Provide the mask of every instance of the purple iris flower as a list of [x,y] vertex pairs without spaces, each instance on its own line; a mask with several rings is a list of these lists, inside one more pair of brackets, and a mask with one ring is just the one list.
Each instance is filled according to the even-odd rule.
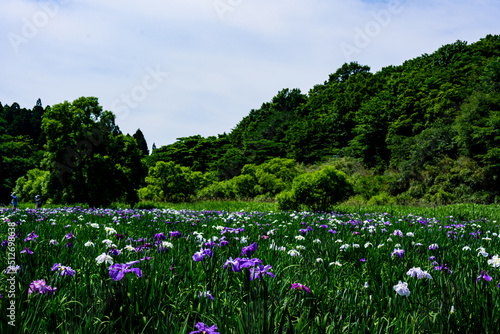
[[67,242],[66,245],[67,248],[71,249],[73,246],[74,245],[70,242]]
[[361,262],[365,263],[366,262],[366,258],[364,258],[360,259]]
[[29,247],[24,247],[26,248],[19,253],[27,253],[32,255],[33,253],[30,249]]
[[217,246],[222,247],[224,247],[230,244],[229,243],[227,240],[220,240],[219,245]]
[[250,273],[250,279],[251,281],[255,279],[255,278],[259,278],[260,281],[264,276],[264,274],[265,274],[269,275],[274,278],[275,276],[273,273],[268,271],[268,270],[272,269],[272,266],[270,265],[263,266],[261,264],[253,268],[251,268]]
[[243,248],[241,252],[241,256],[251,256],[256,251],[258,247],[256,242],[254,242],[254,243],[248,246],[244,247]]
[[477,283],[482,278],[487,281],[488,281],[488,282],[492,280],[492,277],[488,275],[488,270],[487,272],[481,271],[480,277],[479,275],[476,281]]
[[245,258],[239,260],[239,267],[242,268],[248,268],[253,267],[257,265],[261,265],[262,263],[262,261],[260,259],[256,258],[251,259]]
[[204,254],[209,257],[212,257],[213,253],[211,249],[204,249],[203,251],[203,255]]
[[155,233],[154,240],[158,241],[161,240],[166,240],[166,237],[163,232],[161,232],[156,234]]
[[118,256],[121,252],[121,251],[115,248],[113,248],[108,252],[108,256],[110,253],[114,256]]
[[174,232],[170,232],[170,236],[171,240],[173,238],[179,238],[181,237],[181,233],[178,231],[172,231]]
[[35,280],[31,283],[30,284],[28,292],[29,295],[33,293],[37,292],[41,294],[47,294],[47,292],[50,296],[57,288],[53,288],[47,285],[44,279],[40,280]]
[[193,261],[199,262],[200,261],[204,260],[204,259],[206,256],[211,257],[212,255],[212,251],[209,249],[203,249],[198,252],[195,253],[192,257]]
[[193,254],[192,259],[197,262],[202,261],[205,257],[206,255],[202,252],[204,251],[200,251]]
[[293,283],[291,287],[291,289],[296,289],[301,291],[305,291],[306,292],[311,293],[311,289],[306,286],[302,284],[298,283]]
[[69,232],[65,237],[67,238],[65,239],[69,239],[68,240],[72,238],[70,237],[74,237],[73,236],[72,232]]
[[332,229],[331,229],[330,228],[327,232],[334,234],[338,233],[334,230]]
[[216,331],[218,330],[216,325],[213,325],[209,327],[205,324],[201,322],[198,322],[195,326],[197,330],[195,331],[190,332],[189,334],[220,334],[220,333]]
[[38,236],[39,235],[36,235],[34,231],[30,233],[24,240],[26,242],[30,241],[34,241]]
[[445,265],[440,265],[442,266],[436,265],[435,267],[436,272],[437,270],[442,271],[447,270],[450,274],[454,273],[448,268],[447,264],[443,264]]
[[436,259],[436,257],[434,256],[432,256],[430,257],[429,258],[430,261],[435,261]]
[[138,251],[151,248],[153,245],[150,243],[146,243],[142,245],[140,245],[137,247],[136,247],[135,251],[138,252]]
[[51,271],[53,271],[57,270],[60,274],[61,276],[66,275],[71,277],[75,275],[76,271],[71,268],[67,266],[63,266],[59,263],[55,263],[53,266]]
[[405,250],[403,249],[394,249],[392,253],[391,254],[391,259],[394,255],[398,255],[401,259],[402,258],[404,253],[405,253]]
[[217,247],[217,245],[214,241],[211,241],[207,242],[203,245],[208,248],[212,248]]
[[239,272],[244,268],[248,268],[253,267],[257,265],[262,265],[262,261],[260,259],[256,258],[252,259],[244,258],[238,258],[234,259],[234,260],[230,257],[225,263],[223,267],[225,270],[229,264],[230,265],[233,272]]
[[125,236],[122,234],[115,234],[115,236],[117,239],[118,240],[122,240]]
[[237,258],[233,260],[231,256],[225,263],[223,266],[223,269],[226,269],[228,265],[231,265],[231,268],[233,272],[240,272],[241,270],[240,266],[239,265],[240,258]]
[[394,237],[395,236],[403,237],[403,232],[400,230],[395,230],[393,233]]
[[114,281],[118,281],[122,279],[126,273],[132,272],[136,273],[139,278],[143,277],[142,276],[142,271],[138,268],[131,268],[131,266],[137,263],[139,263],[139,261],[132,261],[134,262],[130,262],[122,264],[116,264],[112,265],[108,268],[110,276]]

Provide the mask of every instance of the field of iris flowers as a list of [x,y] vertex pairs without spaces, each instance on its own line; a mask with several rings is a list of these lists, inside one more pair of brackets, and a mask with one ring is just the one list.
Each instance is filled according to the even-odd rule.
[[413,215],[393,216],[387,213],[355,214],[294,212],[240,212],[157,209],[148,210],[112,209],[56,208],[37,210],[0,210],[1,258],[0,307],[4,316],[0,325],[0,332],[49,333],[414,333],[496,333],[500,317],[500,234],[496,220],[484,217],[462,222],[450,216],[439,220],[433,217]]

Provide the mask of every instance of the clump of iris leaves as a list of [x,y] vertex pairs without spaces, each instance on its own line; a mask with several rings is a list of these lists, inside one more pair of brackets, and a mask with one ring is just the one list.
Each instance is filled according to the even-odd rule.
[[[201,328],[216,328],[218,333],[414,333],[495,332],[500,318],[500,274],[495,262],[500,251],[500,240],[497,221],[484,218],[462,221],[450,216],[440,220],[432,217],[415,215],[393,216],[387,213],[342,214],[334,212],[237,212],[158,209],[147,210],[74,208],[0,210],[0,236],[2,241],[0,300],[2,314],[6,314],[12,299],[16,302],[16,331],[28,333],[189,333]],[[53,289],[53,293],[30,292],[30,284],[42,280]],[[14,244],[16,273],[9,272],[8,248]],[[16,288],[15,298],[8,298],[9,287],[7,279],[15,276]],[[15,238],[8,244],[9,224],[15,226]],[[13,330],[4,320],[0,325],[1,333]],[[417,278],[416,272],[427,272]]]

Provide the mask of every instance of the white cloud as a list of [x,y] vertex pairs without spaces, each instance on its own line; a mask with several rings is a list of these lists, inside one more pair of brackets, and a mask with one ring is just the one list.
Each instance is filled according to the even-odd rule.
[[[2,0],[0,7],[0,60],[4,65],[0,69],[0,101],[4,104],[18,103],[23,107],[32,107],[40,96],[43,103],[51,105],[83,96],[97,96],[105,109],[113,111],[119,115],[118,124],[124,132],[133,133],[140,127],[150,146],[154,142],[159,146],[171,143],[177,138],[199,134],[206,136],[229,132],[253,108],[258,108],[284,88],[300,88],[305,93],[316,84],[321,83],[348,59],[340,46],[349,44],[357,49],[351,58],[376,70],[389,65],[396,65],[425,53],[431,53],[441,46],[459,39],[472,43],[489,34],[496,34],[499,28],[500,4],[495,0],[459,1],[404,0],[392,7],[403,10],[389,10],[396,0],[379,1],[303,0],[174,0],[169,1],[153,0],[138,1],[128,0],[65,0],[61,2],[54,0]],[[149,69],[159,66],[170,75],[146,93],[127,114],[120,114],[112,108],[124,94],[139,93]],[[227,4],[221,18],[214,5],[217,1]],[[22,38],[22,44],[12,44],[12,33]],[[53,7],[53,13],[42,8],[42,4]],[[370,35],[364,46],[361,34]],[[35,31],[29,31],[29,23],[35,26]]]

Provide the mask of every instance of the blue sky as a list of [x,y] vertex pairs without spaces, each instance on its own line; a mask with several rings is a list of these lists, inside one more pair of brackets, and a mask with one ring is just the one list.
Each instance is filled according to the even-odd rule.
[[496,0],[463,1],[459,0],[399,0],[377,1],[345,0],[168,0],[106,0],[2,0],[0,6],[0,102],[7,105],[17,101],[22,107],[31,108],[40,97],[44,106],[73,100],[82,96],[96,96],[104,108],[117,114],[117,123],[123,132],[132,134],[140,127],[150,147],[154,141],[157,147],[172,143],[179,137],[194,135],[210,136],[230,131],[252,109],[257,109],[284,88],[299,88],[305,93],[316,84],[323,82],[345,62],[354,61],[370,66],[373,73],[388,65],[400,65],[406,60],[434,51],[442,45],[461,40],[472,43],[487,35],[500,33],[500,2]]

